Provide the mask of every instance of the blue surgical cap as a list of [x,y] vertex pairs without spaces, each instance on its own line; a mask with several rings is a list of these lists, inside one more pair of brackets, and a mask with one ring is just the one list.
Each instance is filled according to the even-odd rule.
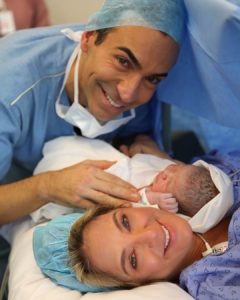
[[97,292],[109,290],[110,289],[89,286],[78,281],[74,272],[69,265],[68,243],[68,239],[71,228],[74,222],[84,214],[78,213],[74,213],[67,215],[58,217],[54,219],[47,223],[47,225],[36,227],[33,234],[33,250],[36,261],[42,272],[50,278],[57,284],[65,287],[83,292]]
[[142,26],[152,28],[164,32],[170,36],[178,43],[180,43],[183,33],[185,25],[185,13],[183,0],[106,0],[101,9],[91,16],[85,28],[86,31],[90,31],[119,26]]

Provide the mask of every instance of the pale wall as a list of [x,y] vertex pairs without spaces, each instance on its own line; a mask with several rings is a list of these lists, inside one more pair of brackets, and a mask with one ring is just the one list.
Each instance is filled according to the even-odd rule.
[[86,22],[90,14],[100,8],[102,3],[103,3],[103,0],[49,0],[45,0],[49,10],[49,13],[52,24],[72,23],[85,22]]

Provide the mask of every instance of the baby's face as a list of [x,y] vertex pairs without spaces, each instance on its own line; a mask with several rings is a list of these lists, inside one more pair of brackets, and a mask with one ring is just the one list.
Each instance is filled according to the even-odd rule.
[[141,283],[168,278],[175,274],[176,270],[182,266],[189,254],[192,242],[192,231],[188,223],[183,219],[174,214],[157,209],[156,208],[119,208],[101,216],[95,220],[88,224],[84,232],[84,240],[85,250],[91,263],[98,271],[107,273],[124,282],[134,282]]
[[183,189],[185,185],[188,176],[193,166],[189,165],[177,164],[171,164],[158,174],[150,188],[150,190],[154,192],[171,193],[174,195],[176,195],[179,189]]

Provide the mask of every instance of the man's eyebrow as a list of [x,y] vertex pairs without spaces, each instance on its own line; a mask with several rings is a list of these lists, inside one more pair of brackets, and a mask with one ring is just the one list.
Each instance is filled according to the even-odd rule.
[[124,52],[128,55],[129,58],[137,68],[141,68],[141,64],[140,63],[137,59],[136,57],[130,49],[125,47],[118,47],[118,49]]
[[[124,248],[121,255],[121,265],[123,272],[127,275],[129,275],[126,268],[126,253]],[[122,231],[122,229],[120,225],[116,216],[117,212],[118,211],[115,211],[112,216],[113,216],[113,221],[116,227],[121,231]]]
[[[118,49],[126,53],[131,61],[132,61],[135,66],[136,67],[140,69],[142,68],[141,64],[140,63],[136,57],[130,49],[125,47],[118,47]],[[166,77],[168,76],[168,72],[164,72],[166,73],[157,73],[154,75],[161,77]]]

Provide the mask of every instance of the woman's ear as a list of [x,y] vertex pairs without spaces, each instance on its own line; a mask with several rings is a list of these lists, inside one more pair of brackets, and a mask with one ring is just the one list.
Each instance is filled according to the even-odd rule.
[[92,31],[88,32],[83,32],[81,39],[80,47],[81,47],[82,52],[86,52],[90,49],[88,48],[91,47],[92,43],[91,43],[94,39],[93,40],[94,32],[95,31]]

